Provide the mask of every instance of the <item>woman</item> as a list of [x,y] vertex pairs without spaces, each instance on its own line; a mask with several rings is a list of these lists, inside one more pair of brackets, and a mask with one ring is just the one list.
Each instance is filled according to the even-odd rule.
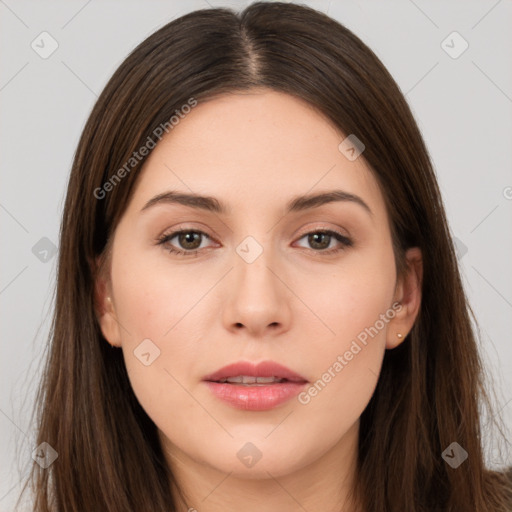
[[35,510],[182,511],[252,510],[407,511],[510,511],[512,491],[505,475],[485,468],[480,440],[479,403],[486,400],[479,356],[438,185],[421,135],[399,88],[373,52],[341,24],[308,7],[282,3],[254,3],[238,15],[226,9],[198,10],[171,22],[141,43],[119,67],[98,99],[81,137],[72,169],[62,222],[56,304],[49,358],[39,396],[39,437],[43,464],[34,462]]

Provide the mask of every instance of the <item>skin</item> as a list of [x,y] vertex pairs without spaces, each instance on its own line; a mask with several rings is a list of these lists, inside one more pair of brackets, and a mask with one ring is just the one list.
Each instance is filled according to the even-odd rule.
[[[231,510],[260,511],[263,501],[266,512],[294,510],[354,511],[358,506],[349,503],[346,496],[353,484],[360,416],[374,392],[385,350],[398,346],[411,329],[420,307],[422,266],[420,249],[412,247],[406,254],[410,270],[402,279],[396,276],[389,221],[380,187],[362,157],[350,162],[337,147],[346,136],[307,103],[282,93],[259,88],[248,93],[225,95],[198,105],[155,146],[146,162],[128,206],[116,230],[107,276],[97,281],[98,317],[106,341],[122,350],[133,389],[143,408],[156,424],[170,467],[188,496],[180,510],[206,512]],[[204,376],[231,362],[272,360],[281,363],[314,383],[348,350],[356,336],[377,321],[397,300],[403,307],[307,405],[293,399],[269,411],[244,411],[232,408],[212,395],[202,380]],[[230,213],[223,215],[176,204],[159,204],[140,212],[150,198],[169,190],[213,196],[230,206]],[[373,216],[355,202],[332,202],[313,209],[285,215],[285,205],[293,196],[339,189],[360,196],[372,210]],[[196,245],[176,236],[165,244],[183,250],[200,247],[197,255],[183,256],[170,253],[156,238],[182,228],[204,231],[209,237],[198,238]],[[248,235],[254,238],[264,251],[253,263],[247,263],[235,250]],[[333,236],[316,245],[304,235],[324,229],[336,230],[353,240],[353,246],[344,248]],[[160,355],[147,367],[133,354],[138,345],[148,337],[160,350]],[[249,441],[261,451],[262,458],[250,468],[241,463],[236,453]],[[338,254],[325,255],[325,250],[340,247]]]

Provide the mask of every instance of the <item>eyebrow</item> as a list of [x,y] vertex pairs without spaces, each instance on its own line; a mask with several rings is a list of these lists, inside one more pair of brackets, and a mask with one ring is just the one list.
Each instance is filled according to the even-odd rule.
[[[174,191],[167,191],[152,198],[147,202],[141,210],[141,213],[156,205],[163,204],[178,204],[219,214],[228,214],[231,210],[224,204],[214,197]],[[336,202],[351,202],[359,205],[364,208],[371,217],[373,217],[373,212],[364,200],[358,196],[341,190],[333,190],[331,191],[294,197],[286,205],[286,213],[291,213],[319,207],[325,204]]]

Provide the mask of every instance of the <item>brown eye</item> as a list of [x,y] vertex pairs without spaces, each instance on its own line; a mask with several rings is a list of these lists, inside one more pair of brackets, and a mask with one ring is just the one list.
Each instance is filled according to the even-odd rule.
[[[197,255],[201,249],[206,247],[201,247],[202,239],[212,239],[207,234],[201,231],[193,230],[179,230],[162,236],[157,243],[164,246],[170,253],[186,256]],[[332,254],[337,253],[353,245],[352,241],[342,234],[332,230],[318,230],[313,232],[307,233],[300,238],[303,239],[307,237],[308,249],[321,254]],[[333,241],[336,242],[333,247],[331,246]],[[174,238],[175,242],[171,243]]]
[[[307,237],[307,242],[310,248],[316,252],[329,253],[335,253],[353,245],[353,243],[350,239],[338,232],[330,230],[318,230],[318,231],[307,233],[300,238],[302,239]],[[329,247],[333,241],[337,242],[342,247]]]
[[[205,233],[201,231],[191,230],[179,230],[162,236],[158,242],[159,245],[163,245],[169,252],[182,255],[193,255],[198,253],[200,248],[201,244],[203,238],[210,239],[210,237]],[[171,240],[176,239],[178,240],[171,244]]]
[[[201,238],[201,234],[197,232],[190,231],[188,232],[182,232],[177,235],[180,246],[186,249],[192,250],[197,249],[200,245]],[[199,246],[197,243],[199,240]]]
[[330,244],[332,236],[326,233],[319,232],[317,233],[313,233],[308,235],[308,242],[313,248],[318,249],[327,249]]

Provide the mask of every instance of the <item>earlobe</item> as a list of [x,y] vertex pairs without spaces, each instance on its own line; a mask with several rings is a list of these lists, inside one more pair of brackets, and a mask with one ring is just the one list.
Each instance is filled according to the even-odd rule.
[[120,334],[119,326],[117,320],[115,310],[112,301],[110,297],[105,297],[105,304],[101,313],[98,319],[100,327],[104,337],[112,346],[121,347]]
[[[388,335],[386,343],[386,349],[391,349],[395,348],[402,343],[405,339],[407,335],[407,334],[398,333],[394,334],[392,333],[388,333]],[[394,335],[394,340],[393,338]]]
[[394,300],[400,303],[401,307],[397,312],[388,327],[386,343],[386,348],[391,349],[395,348],[403,342],[412,328],[419,312],[421,304],[421,294],[423,274],[423,266],[421,250],[416,247],[407,250],[405,257],[406,257],[407,269],[405,275],[400,278],[395,294]]
[[114,304],[112,300],[110,291],[108,286],[104,279],[100,275],[97,279],[95,283],[94,305],[96,314],[100,328],[104,337],[112,346],[121,347],[120,332]]

